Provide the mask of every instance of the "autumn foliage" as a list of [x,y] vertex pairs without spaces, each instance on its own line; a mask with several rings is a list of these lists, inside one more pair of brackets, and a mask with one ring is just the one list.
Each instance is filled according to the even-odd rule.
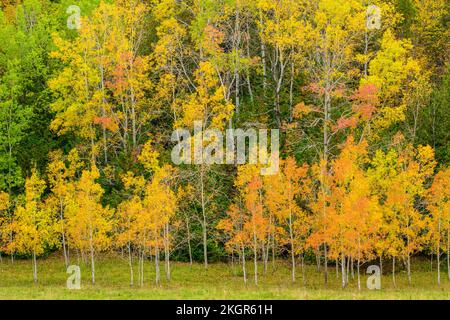
[[[155,285],[172,280],[171,261],[202,262],[207,270],[209,262],[228,260],[239,265],[245,283],[262,281],[260,275],[275,269],[277,259],[289,261],[292,282],[307,284],[306,264],[316,264],[327,285],[332,267],[345,288],[354,274],[361,290],[360,267],[378,263],[385,273],[390,272],[395,286],[398,270],[405,269],[410,285],[413,281],[412,256],[437,257],[437,283],[442,283],[441,269],[450,272],[450,178],[448,60],[448,5],[444,0],[372,1],[383,14],[376,29],[368,25],[367,0],[246,0],[212,1],[135,0],[81,1],[80,29],[68,29],[65,1],[27,0],[0,1],[0,258],[32,258],[34,281],[38,281],[39,257],[61,253],[66,267],[75,261],[89,265],[91,283],[95,284],[97,259],[106,253],[118,254],[129,266],[130,285],[144,286],[148,263],[155,271]],[[217,165],[197,158],[193,165],[175,165],[170,157],[175,143],[183,141],[189,146],[199,139],[205,150],[211,142],[193,127],[201,121],[203,130],[280,130],[279,170],[273,175],[261,175],[262,164],[236,163]],[[183,129],[191,137],[185,141],[176,129]]]

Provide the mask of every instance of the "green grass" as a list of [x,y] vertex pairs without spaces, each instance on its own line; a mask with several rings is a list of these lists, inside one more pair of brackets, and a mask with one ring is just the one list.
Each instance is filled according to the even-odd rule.
[[290,269],[287,261],[278,261],[274,271],[270,265],[267,274],[260,274],[258,287],[253,284],[252,262],[248,261],[249,273],[249,284],[245,287],[239,267],[233,268],[229,265],[222,263],[211,264],[207,272],[201,264],[196,264],[191,267],[184,263],[172,263],[172,280],[167,283],[162,272],[162,283],[159,287],[154,284],[154,266],[149,260],[145,265],[145,282],[143,287],[130,287],[127,261],[118,257],[104,257],[96,261],[96,286],[90,284],[90,268],[81,262],[82,280],[82,288],[78,290],[70,290],[66,288],[67,277],[62,258],[58,256],[38,260],[38,284],[33,284],[31,260],[17,260],[13,263],[4,258],[0,265],[0,299],[446,299],[450,299],[450,282],[446,276],[446,269],[442,270],[442,285],[437,287],[435,267],[431,273],[429,260],[415,259],[413,263],[412,285],[408,287],[406,271],[399,271],[397,275],[397,287],[393,288],[391,274],[385,274],[382,278],[382,290],[367,290],[366,285],[367,275],[363,274],[368,266],[361,267],[361,280],[363,289],[358,292],[356,279],[350,279],[349,288],[340,289],[340,279],[336,277],[335,268],[330,267],[330,282],[327,289],[323,283],[323,274],[317,273],[313,265],[306,266],[306,284],[303,284],[300,265],[297,270],[298,279],[294,285],[291,281]]

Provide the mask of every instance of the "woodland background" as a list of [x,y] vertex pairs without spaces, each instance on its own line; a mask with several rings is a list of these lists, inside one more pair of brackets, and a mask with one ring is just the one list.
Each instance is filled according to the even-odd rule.
[[[81,259],[91,266],[91,282],[95,282],[95,258],[106,251],[116,252],[130,260],[130,283],[143,282],[144,261],[156,261],[156,282],[160,281],[159,261],[163,259],[166,278],[170,280],[170,261],[202,262],[231,261],[241,267],[246,282],[248,264],[253,264],[252,280],[258,283],[258,272],[265,272],[276,259],[285,258],[292,262],[292,281],[296,281],[296,264],[316,264],[326,283],[331,264],[342,277],[342,287],[347,285],[349,272],[372,260],[394,273],[401,264],[410,273],[411,255],[435,255],[450,276],[449,260],[450,198],[449,31],[449,3],[444,0],[136,0],[96,1],[0,0],[0,248],[3,259],[32,258],[35,282],[38,278],[37,258],[60,250],[66,265]],[[194,120],[202,120],[205,128],[278,128],[281,132],[281,168],[277,176],[261,177],[257,166],[199,165],[173,166],[170,159],[172,131],[181,127],[192,128]],[[376,4],[381,10],[381,28],[367,28],[367,6]],[[73,31],[67,27],[69,5],[81,7],[81,28]]]

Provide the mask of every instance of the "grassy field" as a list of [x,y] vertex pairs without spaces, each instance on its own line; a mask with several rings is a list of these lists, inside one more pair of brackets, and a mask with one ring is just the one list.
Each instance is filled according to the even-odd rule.
[[66,288],[67,277],[62,258],[58,256],[38,260],[38,268],[39,284],[34,284],[32,278],[32,266],[30,260],[16,260],[13,264],[5,258],[0,264],[0,299],[446,299],[450,299],[450,282],[446,277],[446,270],[443,270],[441,287],[437,287],[435,264],[433,272],[430,271],[430,262],[424,259],[414,259],[413,264],[412,285],[408,286],[405,271],[399,271],[397,275],[397,287],[393,288],[391,274],[385,274],[382,278],[382,290],[371,291],[366,288],[367,275],[363,274],[367,266],[361,268],[361,278],[363,289],[358,292],[356,279],[350,279],[350,286],[342,290],[333,266],[330,270],[330,283],[327,289],[324,288],[323,275],[316,272],[315,266],[306,266],[306,284],[303,284],[300,267],[297,272],[299,277],[295,285],[291,281],[288,262],[278,261],[275,271],[271,269],[265,274],[260,275],[258,287],[252,284],[253,276],[249,262],[249,283],[246,287],[238,268],[233,269],[230,265],[221,263],[211,264],[207,272],[201,264],[196,264],[191,267],[185,263],[172,263],[172,280],[168,283],[162,274],[163,280],[160,286],[154,285],[154,266],[148,261],[145,266],[145,282],[143,287],[130,287],[127,261],[120,258],[103,257],[96,262],[96,274],[97,282],[95,286],[90,285],[90,269],[81,262],[82,280],[82,288],[78,290],[70,290]]

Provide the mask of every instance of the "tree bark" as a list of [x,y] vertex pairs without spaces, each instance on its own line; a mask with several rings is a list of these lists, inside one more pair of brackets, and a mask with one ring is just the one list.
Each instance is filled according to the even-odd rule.
[[[263,67],[263,93],[264,97],[266,96],[267,80],[267,73],[266,54],[266,50],[264,42],[262,35],[262,31],[261,34],[261,59]],[[263,25],[262,11],[260,9],[259,11],[259,18],[261,26]]]
[[95,285],[95,266],[94,255],[93,238],[93,232],[91,228],[90,233],[90,252],[91,264],[91,268],[92,284]]
[[62,241],[63,253],[65,264],[66,269],[67,269],[69,264],[67,252],[66,247],[65,232],[64,223],[63,202],[61,198],[60,199],[60,220],[62,224]]
[[292,213],[290,213],[289,216],[289,228],[291,249],[291,253],[292,271],[292,282],[296,283],[295,282],[295,255],[294,240],[293,236],[292,217]]
[[242,248],[242,265],[244,280],[244,284],[247,284],[247,280],[246,265],[245,250],[243,245]]
[[395,288],[396,286],[395,270],[395,257],[393,257],[392,266],[392,270],[393,284]]
[[35,283],[39,282],[38,281],[37,270],[37,265],[36,254],[34,250],[32,254],[33,264],[33,278]]
[[171,281],[170,258],[169,237],[169,227],[168,223],[166,223],[164,229],[164,247],[165,253],[164,251],[165,259],[165,269],[166,277],[167,281]]
[[438,222],[438,237],[437,252],[437,279],[438,285],[439,287],[441,283],[440,264],[440,255],[441,245],[440,241],[441,233],[441,221],[439,217]]
[[203,239],[204,262],[204,266],[206,270],[208,267],[207,246],[207,231],[206,210],[205,206],[204,185],[204,179],[203,174],[204,176],[203,168],[203,164],[200,170],[201,170],[200,177],[201,181],[201,195],[202,215],[203,221],[202,225]]
[[130,286],[133,286],[134,284],[133,263],[132,265],[131,243],[129,241],[128,246],[128,253],[129,259],[130,277]]
[[186,216],[186,224],[188,240],[188,250],[189,256],[190,266],[192,269],[193,260],[192,256],[191,239],[190,230],[189,219],[187,215]]
[[253,248],[254,254],[254,277],[255,285],[258,285],[258,274],[257,257],[257,241],[255,227],[254,225],[254,233],[253,238],[254,244]]

